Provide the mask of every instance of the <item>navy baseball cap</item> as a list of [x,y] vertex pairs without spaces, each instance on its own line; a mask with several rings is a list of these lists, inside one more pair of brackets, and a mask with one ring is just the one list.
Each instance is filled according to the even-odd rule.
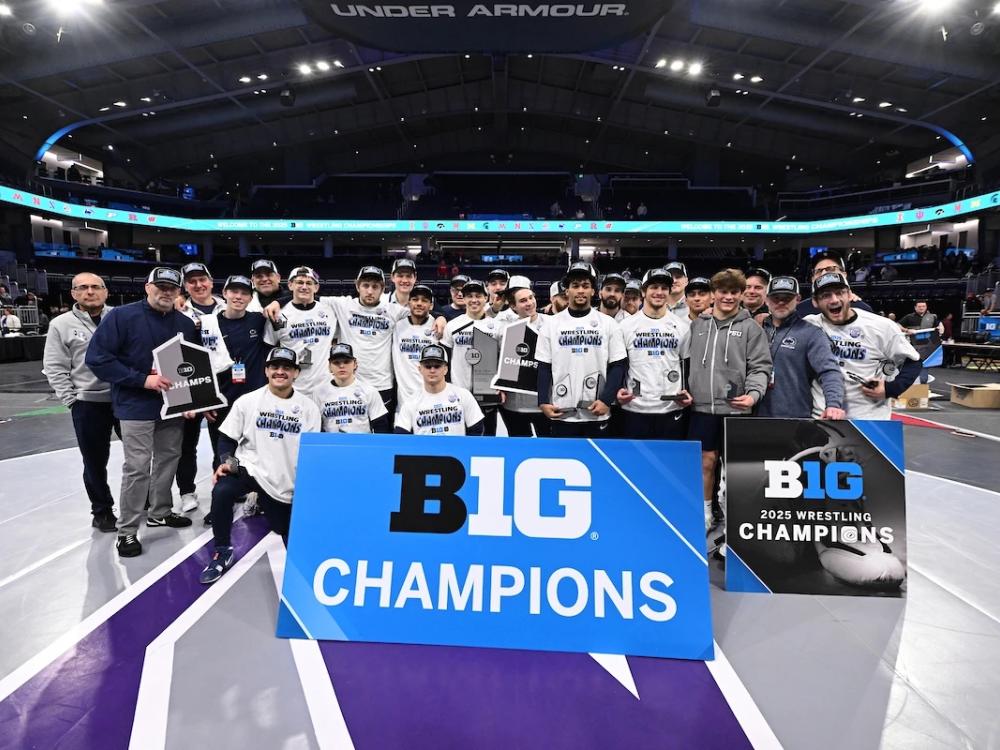
[[359,281],[363,279],[376,279],[384,285],[385,281],[385,275],[381,268],[369,265],[361,268],[357,274],[356,281]]
[[593,265],[585,261],[577,261],[570,264],[564,277],[564,283],[568,288],[568,283],[570,279],[583,277],[588,278],[591,282],[596,287],[598,275]]
[[448,360],[447,351],[441,346],[434,343],[423,348],[420,353],[419,362],[438,361],[448,365]]
[[471,280],[466,281],[462,288],[462,292],[463,296],[467,294],[477,292],[486,296],[486,289],[483,281]]
[[814,268],[823,260],[828,260],[832,261],[838,265],[841,270],[845,269],[845,264],[843,259],[837,252],[827,250],[818,252],[812,259],[811,267]]
[[399,271],[408,271],[416,273],[416,266],[414,261],[408,258],[401,258],[394,261],[392,268],[392,273],[395,273]]
[[653,283],[662,283],[672,288],[674,282],[673,275],[665,268],[653,268],[646,272],[642,280],[641,287],[644,288]]
[[686,294],[693,291],[711,291],[711,284],[709,279],[705,277],[696,277],[689,280],[686,286],[685,293]]
[[251,275],[258,272],[272,272],[276,274],[278,273],[277,267],[273,261],[265,259],[259,259],[252,263],[250,271]]
[[506,282],[509,281],[510,277],[509,273],[505,270],[501,269],[492,269],[487,276],[487,281],[491,281],[495,279],[502,279]]
[[[625,289],[625,293],[635,292],[636,293],[641,293],[642,283],[637,279],[629,279],[626,285]],[[672,276],[671,278],[671,284],[672,282]]]
[[748,279],[751,277],[756,276],[762,278],[767,284],[772,278],[772,274],[766,269],[759,267],[755,267],[747,271],[744,277]]
[[469,276],[464,274],[460,274],[453,277],[450,282],[450,287],[462,287],[472,279]]
[[295,268],[290,272],[288,281],[290,281],[300,276],[308,276],[316,282],[319,283],[319,276],[315,270],[306,266],[300,266]]
[[432,302],[434,301],[434,294],[432,289],[427,284],[415,284],[410,293],[410,298],[417,296],[421,296],[426,298]]
[[612,272],[605,275],[602,280],[601,283],[602,288],[610,283],[618,284],[624,288],[627,284],[625,277],[621,274],[616,272]]
[[668,272],[676,272],[680,275],[687,276],[687,272],[685,264],[677,261],[668,263],[664,268]]
[[849,288],[849,284],[845,276],[840,273],[826,273],[821,276],[813,283],[812,296],[815,297],[822,292],[830,289]]
[[293,350],[283,347],[275,347],[270,352],[266,360],[265,365],[286,365],[294,367],[298,369],[299,367],[296,354]]
[[211,278],[211,273],[205,264],[198,262],[195,262],[184,265],[180,271],[185,279],[192,275],[204,275]]
[[158,284],[168,284],[179,287],[183,286],[181,273],[174,269],[166,267],[157,267],[152,270],[147,279],[147,283]]
[[329,360],[342,359],[356,359],[351,345],[346,343],[340,343],[331,348],[329,356]]
[[251,280],[245,276],[241,275],[231,275],[226,280],[223,286],[223,290],[233,287],[244,287],[252,292],[253,288]]
[[767,296],[781,295],[781,294],[794,296],[799,294],[799,284],[797,278],[790,276],[778,276],[771,278],[767,288]]

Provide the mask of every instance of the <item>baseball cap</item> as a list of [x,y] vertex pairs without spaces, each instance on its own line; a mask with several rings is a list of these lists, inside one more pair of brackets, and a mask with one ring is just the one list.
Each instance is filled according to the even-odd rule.
[[626,284],[626,279],[622,274],[615,272],[611,272],[604,276],[601,282],[602,288],[610,283],[616,283],[624,288]]
[[463,296],[475,292],[485,295],[486,291],[485,285],[481,281],[469,279],[463,286],[462,291]]
[[257,272],[268,271],[277,274],[278,272],[276,265],[273,261],[265,259],[260,259],[252,262],[250,271],[251,275]]
[[356,281],[359,281],[365,278],[376,279],[384,285],[385,281],[384,273],[380,267],[368,265],[361,268],[357,274]]
[[815,268],[821,261],[826,260],[832,261],[838,265],[840,269],[844,269],[845,266],[843,258],[835,252],[827,250],[817,253],[812,259],[812,263],[811,267]]
[[270,352],[266,360],[265,365],[272,365],[281,364],[288,365],[299,368],[297,360],[296,354],[293,350],[283,347],[275,347]]
[[531,281],[527,277],[520,275],[517,275],[510,277],[506,292],[511,293],[519,289],[531,289],[532,285]]
[[502,279],[505,281],[509,282],[510,274],[506,270],[500,269],[493,269],[488,273],[487,277],[487,281],[491,281],[495,279]]
[[850,288],[846,278],[842,273],[826,273],[819,277],[813,284],[812,294],[814,297],[827,289]]
[[182,276],[177,270],[166,267],[157,267],[152,270],[147,279],[147,283],[160,284],[170,284],[178,287],[182,287]]
[[568,281],[572,278],[586,277],[590,280],[592,284],[596,286],[598,277],[595,269],[592,264],[585,261],[577,261],[570,264],[564,277],[563,283],[568,287]]
[[410,298],[417,296],[424,296],[432,302],[434,301],[434,294],[432,289],[427,284],[415,284],[410,292]]
[[472,279],[464,274],[460,274],[453,277],[450,282],[450,287],[456,287],[454,286],[462,287]]
[[223,286],[223,290],[233,287],[237,287],[241,286],[253,291],[253,286],[251,280],[245,276],[241,275],[230,275],[226,280]]
[[672,274],[665,268],[660,267],[648,270],[643,277],[641,285],[643,288],[655,282],[663,283],[672,288],[674,282]]
[[[642,283],[637,279],[629,279],[626,285],[625,289],[625,293],[633,292],[637,293],[641,293]],[[671,284],[672,282],[672,276],[671,278]]]
[[550,286],[549,292],[550,298],[563,294],[566,290],[564,282],[562,280],[553,282]]
[[416,274],[416,266],[414,261],[408,258],[400,258],[395,260],[392,266],[392,273],[399,271],[410,271]]
[[696,277],[689,280],[686,286],[685,293],[686,294],[693,291],[711,291],[711,284],[709,279],[705,277]]
[[768,285],[766,295],[771,296],[780,294],[793,295],[799,295],[799,284],[797,278],[790,276],[776,276],[771,279]]
[[288,279],[290,281],[299,276],[308,276],[318,283],[319,283],[319,276],[316,271],[309,267],[305,266],[300,266],[293,269],[290,273]]
[[186,280],[189,275],[204,275],[211,278],[211,273],[205,264],[198,262],[194,262],[182,266],[181,273]]
[[769,282],[772,278],[771,273],[765,269],[760,267],[750,268],[744,276],[748,279],[753,276],[757,276],[761,278],[766,282]]
[[339,343],[330,349],[329,360],[340,359],[356,359],[351,345],[346,343]]
[[423,348],[420,353],[419,362],[432,361],[439,361],[445,364],[449,363],[446,350],[441,346],[434,343]]
[[669,263],[664,266],[664,269],[669,272],[677,272],[683,276],[687,276],[687,272],[685,264],[680,262],[675,261]]

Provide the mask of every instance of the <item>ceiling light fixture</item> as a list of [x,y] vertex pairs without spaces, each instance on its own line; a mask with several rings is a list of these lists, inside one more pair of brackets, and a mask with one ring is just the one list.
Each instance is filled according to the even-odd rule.
[[0,4],[0,17],[9,17],[13,15],[13,12],[10,6],[6,4]]
[[852,103],[861,103],[866,101],[866,97],[864,97],[857,96],[852,98]]
[[666,67],[667,63],[666,59],[661,58],[656,62],[654,68],[659,69],[665,67]]
[[703,70],[703,64],[700,62],[692,62],[688,67],[687,73],[692,76],[697,76],[701,74]]
[[260,80],[268,80],[268,74],[264,73],[262,73],[257,75],[257,79]]
[[252,79],[248,76],[243,76],[238,79],[240,83],[246,84],[250,83]]
[[750,79],[752,83],[759,83],[763,81],[764,80],[762,76],[758,75],[754,75]]
[[316,62],[315,65],[318,70],[322,72],[327,72],[331,69],[331,65],[327,62],[322,60]]
[[733,76],[733,80],[740,80],[744,79],[745,75],[739,72],[735,72]]
[[307,63],[302,63],[297,66],[298,72],[303,75],[310,75],[313,71],[311,66]]
[[338,59],[333,60],[333,65],[337,68],[344,68],[344,64]]
[[884,109],[892,106],[892,103],[888,101],[881,101],[883,102],[879,102],[878,106],[880,109]]
[[685,66],[685,62],[680,59],[674,59],[670,64],[670,70],[676,72],[681,71]]

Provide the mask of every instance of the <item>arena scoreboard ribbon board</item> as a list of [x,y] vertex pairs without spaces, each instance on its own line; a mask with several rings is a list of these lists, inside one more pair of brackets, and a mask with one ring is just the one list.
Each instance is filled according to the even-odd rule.
[[904,597],[906,573],[905,483],[902,426],[899,422],[759,419],[727,419],[726,424],[726,468],[727,524],[726,589],[736,591]]
[[698,444],[685,442],[306,434],[301,439],[290,539],[276,634],[282,637],[450,645],[703,659],[714,657],[705,548]]

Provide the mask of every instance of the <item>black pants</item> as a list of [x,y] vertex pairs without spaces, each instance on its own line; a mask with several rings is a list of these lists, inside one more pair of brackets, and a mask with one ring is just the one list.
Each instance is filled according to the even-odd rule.
[[280,535],[287,544],[291,511],[291,505],[279,502],[270,497],[244,469],[237,474],[222,476],[213,488],[211,510],[215,546],[231,546],[231,534],[234,512],[234,504],[250,492],[256,492],[258,505],[262,509],[271,529]]
[[687,438],[687,422],[683,411],[676,411],[665,414],[643,414],[621,409],[622,429],[621,438],[633,439],[683,440]]
[[391,433],[393,429],[397,398],[396,397],[396,390],[394,386],[393,388],[380,391],[379,392],[380,397],[388,413],[389,425],[389,432]]
[[197,448],[200,436],[203,414],[198,414],[192,420],[184,419],[184,426],[181,455],[177,465],[176,480],[180,494],[187,494],[196,492],[195,482],[197,471]]
[[[517,412],[504,409],[502,415],[503,421],[510,437],[530,437],[534,435],[541,437],[548,437],[550,432],[549,427],[549,420],[540,412]],[[534,432],[531,431],[534,426]]]
[[550,436],[556,438],[576,437],[581,438],[606,438],[611,437],[608,430],[609,420],[578,422],[567,422],[556,420],[549,420],[550,430]]
[[497,426],[498,408],[494,406],[489,407],[482,407],[482,411],[484,415],[483,426],[484,424],[484,436],[496,436]]
[[84,466],[83,479],[93,514],[112,511],[114,502],[107,480],[107,470],[112,432],[121,437],[119,422],[114,418],[112,404],[80,401],[76,401],[71,408],[71,413],[73,424]]
[[219,467],[220,461],[218,446],[220,432],[220,428],[230,410],[233,401],[230,401],[230,406],[216,410],[216,420],[213,422],[206,419],[208,427],[209,437],[213,453],[213,471]]

